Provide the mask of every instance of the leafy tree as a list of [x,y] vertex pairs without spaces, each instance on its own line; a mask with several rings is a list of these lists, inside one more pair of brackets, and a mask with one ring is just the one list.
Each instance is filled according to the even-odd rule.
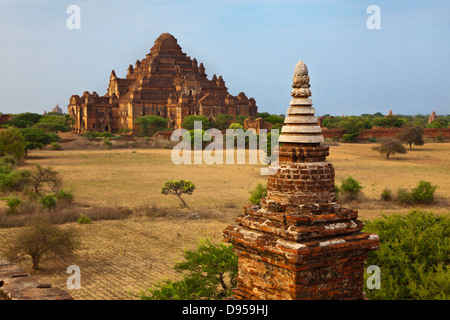
[[194,122],[197,121],[201,121],[202,123],[202,129],[205,130],[209,129],[211,128],[211,124],[208,118],[204,116],[198,115],[189,115],[184,118],[182,122],[182,127],[187,130],[194,130]]
[[410,148],[411,150],[412,148],[412,144],[417,145],[419,146],[424,145],[423,132],[423,128],[424,127],[407,125],[403,127],[401,132],[398,136],[399,140],[407,144],[409,144]]
[[20,130],[14,127],[10,127],[6,129],[1,131],[0,132],[0,157],[7,156],[11,156],[17,159],[21,158],[25,151],[25,140]]
[[233,116],[232,116],[228,114],[224,114],[220,113],[215,116],[215,120],[212,123],[212,127],[213,127],[220,130],[226,130],[229,126],[230,124],[233,120]]
[[7,121],[3,124],[10,126],[14,126],[18,128],[25,128],[30,127],[34,125],[39,122],[39,121],[43,116],[39,114],[27,112],[25,113],[17,114],[12,117],[12,120]]
[[366,129],[370,129],[372,126],[371,122],[367,119],[365,119],[361,117],[352,116],[348,116],[338,122],[338,127],[347,131],[346,133],[345,140],[349,142],[353,142],[356,141],[358,136],[361,132],[361,130]]
[[172,180],[170,181],[166,181],[163,186],[161,190],[161,193],[165,195],[176,195],[181,201],[186,208],[188,207],[185,201],[181,197],[183,194],[192,195],[193,192],[195,188],[195,186],[191,181],[187,180]]
[[148,137],[149,137],[155,134],[156,132],[161,130],[167,128],[168,124],[168,119],[152,115],[147,115],[149,116],[143,116],[136,119],[135,118],[135,122],[139,127],[139,136]]
[[241,124],[237,122],[234,122],[230,124],[228,129],[236,130],[240,129],[244,130],[243,124],[242,126]]
[[438,118],[429,124],[428,123],[427,128],[447,128],[449,125],[449,121],[447,119],[439,117],[440,118]]
[[11,244],[7,250],[7,254],[11,259],[16,259],[24,255],[31,257],[33,268],[33,270],[38,270],[41,262],[52,257],[67,258],[72,256],[80,244],[77,234],[73,228],[60,228],[44,220],[34,220],[29,223],[27,227],[11,240]]
[[25,128],[20,130],[25,140],[25,156],[27,156],[29,150],[37,149],[41,149],[52,142],[55,142],[59,140],[59,136],[54,133],[46,133],[44,130],[35,128]]
[[146,300],[175,300],[222,299],[232,294],[232,290],[236,285],[237,280],[238,264],[237,256],[233,251],[233,247],[230,245],[212,243],[209,238],[199,243],[196,250],[184,250],[184,256],[185,260],[181,262],[176,263],[174,270],[184,275],[182,279],[178,281],[166,280],[141,293],[141,299]]
[[48,114],[41,117],[38,122],[33,125],[33,128],[41,129],[47,132],[56,132],[60,131],[63,132],[67,132],[71,130],[70,123],[71,123],[71,119],[69,115],[57,114]]
[[388,160],[390,156],[392,154],[398,153],[403,154],[407,153],[407,152],[401,141],[399,139],[391,137],[380,138],[380,145],[378,146],[373,147],[372,149],[377,151],[382,154],[386,154],[385,155]]
[[236,118],[236,122],[240,123],[243,127],[244,126],[244,122],[248,117],[249,116],[237,115]]
[[373,126],[387,128],[399,128],[406,124],[407,120],[404,119],[394,115],[390,116],[389,115],[385,117],[376,117],[373,121]]
[[365,290],[369,299],[395,300],[418,299],[431,300],[450,300],[450,271],[449,267],[450,257],[450,213],[436,215],[431,212],[412,210],[407,215],[395,214],[385,215],[381,218],[365,222],[364,232],[378,233],[380,240],[380,249],[369,253],[365,265],[378,265],[381,270],[381,290]]

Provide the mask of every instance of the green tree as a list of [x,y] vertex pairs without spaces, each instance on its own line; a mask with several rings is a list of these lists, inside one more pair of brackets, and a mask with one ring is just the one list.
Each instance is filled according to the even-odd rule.
[[35,128],[25,128],[20,130],[25,140],[25,156],[27,156],[29,150],[37,149],[41,149],[52,142],[55,142],[59,140],[59,136],[54,133],[46,133],[44,130]]
[[161,193],[165,195],[176,195],[181,201],[186,208],[188,207],[186,203],[182,198],[181,196],[185,194],[189,195],[193,195],[192,194],[195,189],[195,186],[191,181],[187,180],[171,180],[165,182],[161,190]]
[[358,135],[360,134],[363,129],[370,129],[372,126],[371,122],[367,119],[361,117],[353,116],[348,116],[341,120],[337,123],[338,128],[346,130],[346,138],[345,140],[349,142],[353,142],[357,140]]
[[381,289],[365,290],[369,299],[396,300],[416,300],[420,299],[429,300],[450,300],[450,271],[449,267],[450,257],[450,213],[436,215],[431,212],[412,210],[406,215],[397,213],[383,216],[377,220],[365,221],[364,231],[378,234],[380,241],[380,249],[369,253],[365,265],[378,265],[381,270]]
[[438,118],[429,124],[428,123],[427,128],[447,128],[449,125],[449,121],[447,119],[439,117],[440,118]]
[[241,124],[237,122],[234,122],[230,124],[228,129],[236,130],[240,129],[244,130],[243,124],[242,126]]
[[373,126],[387,128],[399,128],[406,124],[407,120],[394,115],[390,116],[389,115],[385,117],[376,117],[373,121]]
[[392,154],[398,153],[403,154],[407,153],[407,152],[401,141],[399,139],[391,137],[380,138],[380,145],[372,148],[373,150],[377,151],[382,154],[385,154],[387,160],[390,156]]
[[194,122],[197,121],[201,121],[202,123],[202,129],[205,130],[209,129],[211,128],[211,124],[208,118],[204,116],[198,115],[189,115],[184,118],[182,122],[182,127],[187,130],[194,130]]
[[25,128],[30,127],[39,122],[39,121],[43,116],[39,114],[27,112],[25,113],[18,114],[13,116],[11,120],[5,122],[4,124],[10,126],[14,126],[18,128]]
[[141,293],[141,299],[146,300],[173,300],[222,299],[232,294],[232,289],[236,286],[238,266],[238,261],[237,256],[233,251],[233,247],[230,245],[212,243],[209,238],[199,243],[196,250],[184,250],[184,261],[176,263],[175,267],[175,271],[183,275],[183,279],[178,281],[166,280],[161,283],[157,283],[152,289],[148,289]]
[[153,135],[158,131],[165,129],[168,125],[168,119],[152,115],[148,115],[150,116],[144,116],[136,118],[134,123],[138,125],[139,127],[139,136],[148,137],[152,136]]
[[412,149],[412,144],[419,146],[424,145],[425,141],[424,143],[423,132],[424,132],[423,128],[424,127],[407,125],[403,127],[401,132],[398,136],[399,140],[400,140],[411,147],[409,148]]
[[33,125],[33,128],[45,130],[43,131],[47,132],[67,132],[71,130],[70,123],[71,123],[71,119],[69,115],[57,114],[48,114],[41,117],[38,122]]
[[14,127],[10,127],[6,129],[1,131],[0,132],[0,157],[7,156],[11,156],[17,159],[21,158],[25,151],[25,140],[22,134],[18,128]]
[[220,113],[215,116],[215,120],[213,121],[212,122],[212,127],[213,127],[220,130],[226,130],[229,126],[230,124],[233,120],[233,116],[232,116],[228,114],[224,114]]

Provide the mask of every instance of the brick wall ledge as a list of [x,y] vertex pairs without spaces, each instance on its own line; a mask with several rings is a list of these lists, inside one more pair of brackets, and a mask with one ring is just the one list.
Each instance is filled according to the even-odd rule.
[[17,266],[12,264],[0,257],[0,300],[74,300],[74,298],[67,292],[57,287],[53,287],[50,283],[43,282],[39,277],[30,275],[29,273]]

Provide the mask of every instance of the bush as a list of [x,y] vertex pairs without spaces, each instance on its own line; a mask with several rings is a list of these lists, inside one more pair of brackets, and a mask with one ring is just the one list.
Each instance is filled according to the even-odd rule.
[[13,190],[19,191],[23,190],[23,189],[27,183],[30,172],[26,170],[15,170],[12,165],[5,163],[0,163],[0,190],[5,191],[15,191]]
[[253,190],[249,191],[250,195],[250,197],[249,199],[252,204],[259,205],[260,203],[261,198],[266,197],[267,195],[267,187],[262,185],[261,183],[258,183],[256,187]]
[[443,137],[442,132],[439,132],[435,139],[436,142],[442,142],[444,141]]
[[360,194],[362,187],[360,183],[351,176],[350,176],[342,182],[341,187],[341,192],[344,197],[348,199],[356,199],[359,194]]
[[0,131],[0,157],[7,156],[11,156],[17,159],[21,159],[25,152],[26,144],[25,139],[22,134],[20,130],[14,127],[10,127],[5,130]]
[[111,149],[112,145],[112,142],[108,139],[110,138],[105,138],[103,139],[103,143],[104,147],[108,150]]
[[233,289],[236,285],[238,267],[237,266],[238,259],[231,245],[219,244],[214,244],[207,239],[199,244],[196,250],[184,250],[185,261],[176,263],[175,270],[179,273],[184,273],[184,277],[179,281],[166,280],[161,283],[157,283],[152,289],[148,289],[140,294],[141,299],[146,300],[173,300],[222,299],[231,295]]
[[83,224],[89,224],[91,223],[91,219],[87,216],[83,214],[82,214],[78,220],[77,221],[78,223]]
[[437,186],[433,186],[430,182],[424,181],[420,181],[417,187],[412,190],[411,195],[411,201],[414,203],[429,203],[433,202],[434,198],[434,193],[437,188]]
[[403,188],[399,188],[397,192],[397,200],[402,203],[413,204],[428,204],[433,202],[434,198],[434,192],[438,187],[433,185],[429,182],[424,181],[420,181],[418,185],[413,189],[409,191]]
[[15,196],[11,196],[7,198],[6,199],[6,204],[7,204],[9,208],[8,213],[11,214],[16,214],[18,206],[22,203],[21,199]]
[[381,290],[365,290],[369,299],[403,300],[408,299],[433,299],[446,300],[450,299],[450,271],[448,267],[450,260],[450,215],[446,214],[437,216],[432,213],[418,210],[414,210],[405,215],[395,214],[371,221],[365,221],[365,227],[364,231],[378,233],[380,240],[380,249],[369,253],[366,264],[379,266],[381,270]]
[[53,150],[62,150],[62,146],[58,143],[57,142],[53,142],[51,143],[52,149]]
[[388,201],[392,199],[391,190],[387,188],[386,188],[382,191],[381,196],[384,201]]
[[57,191],[55,195],[58,200],[63,200],[69,203],[71,203],[73,200],[74,196],[72,192],[61,189]]
[[55,194],[47,194],[38,199],[38,202],[45,208],[50,209],[55,207],[57,202],[57,196],[56,198]]
[[100,136],[101,134],[101,132],[95,132],[87,131],[83,133],[82,136],[87,138],[90,139],[94,139]]

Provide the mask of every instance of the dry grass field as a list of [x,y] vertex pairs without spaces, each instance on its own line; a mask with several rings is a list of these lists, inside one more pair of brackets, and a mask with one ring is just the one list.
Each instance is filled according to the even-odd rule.
[[[171,162],[171,149],[117,149],[107,150],[91,149],[93,150],[31,151],[24,169],[36,163],[52,167],[60,173],[66,188],[73,190],[76,202],[85,206],[117,206],[133,208],[136,214],[126,219],[110,221],[96,221],[91,224],[83,225],[72,223],[82,237],[83,243],[77,257],[71,261],[48,261],[43,263],[38,275],[57,286],[66,288],[66,267],[74,263],[81,268],[82,289],[69,291],[77,299],[134,299],[136,293],[156,281],[175,276],[173,269],[174,260],[181,257],[183,249],[193,247],[199,239],[207,237],[220,241],[223,228],[234,221],[235,215],[240,213],[243,205],[248,203],[249,190],[259,182],[266,183],[267,177],[260,175],[261,165],[176,165]],[[374,144],[343,144],[330,147],[329,159],[335,167],[337,184],[350,175],[362,183],[364,195],[362,200],[342,204],[359,210],[361,219],[372,219],[384,213],[400,212],[407,213],[410,207],[380,200],[380,195],[385,186],[395,192],[399,187],[414,188],[421,179],[439,186],[435,193],[436,203],[420,207],[437,212],[449,212],[450,194],[450,143],[429,143],[421,147],[415,147],[405,155],[394,155],[388,161],[371,149]],[[197,188],[192,195],[183,197],[191,208],[187,210],[179,210],[180,202],[175,196],[163,196],[160,191],[163,182],[170,179],[187,179],[193,181]],[[8,241],[20,228],[0,229],[0,250]],[[175,213],[162,216],[150,215],[140,208],[151,208]],[[18,262],[30,271],[30,263],[26,260]],[[199,213],[200,219],[189,219],[193,212]]]

